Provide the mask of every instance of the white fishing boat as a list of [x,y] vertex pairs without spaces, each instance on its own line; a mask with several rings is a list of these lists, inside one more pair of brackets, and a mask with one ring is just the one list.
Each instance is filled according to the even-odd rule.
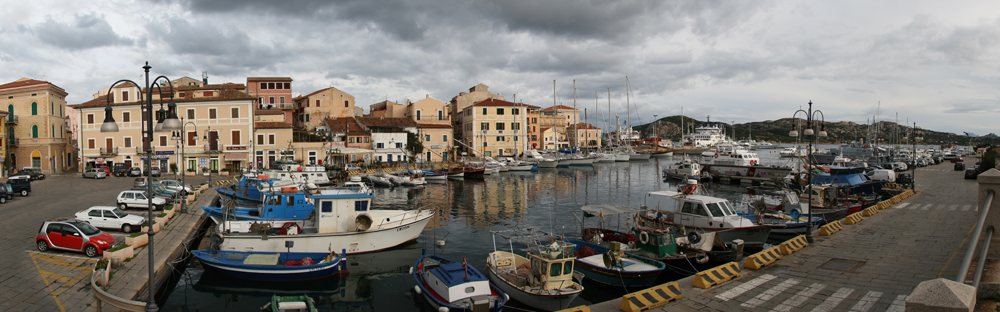
[[651,154],[647,153],[643,153],[633,152],[628,155],[630,161],[634,161],[649,160],[651,156]]
[[705,179],[711,179],[711,176],[707,172],[702,170],[702,166],[694,160],[687,158],[673,164],[668,165],[662,172],[664,176],[685,181],[692,179],[700,180]]
[[537,168],[556,168],[558,165],[558,160],[554,158],[550,157],[544,156],[536,150],[527,150],[527,156],[529,159],[537,162]]
[[325,167],[318,165],[300,165],[296,162],[284,161],[272,163],[272,168],[265,170],[250,173],[254,175],[266,175],[273,179],[277,179],[275,185],[289,185],[309,183],[321,186],[329,185],[331,181],[328,176]]
[[615,156],[615,161],[618,162],[627,162],[631,159],[630,154],[623,152],[618,152],[614,154]]
[[391,180],[394,184],[408,186],[414,186],[423,185],[427,184],[426,180],[422,174],[418,173],[401,173],[397,175],[393,175],[387,174],[383,176]]
[[749,219],[739,215],[727,199],[703,195],[688,195],[695,191],[698,185],[689,185],[682,191],[656,191],[647,193],[642,208],[647,210],[643,215],[649,218],[657,218],[661,221],[674,223],[682,225],[689,230],[697,230],[717,233],[727,244],[735,240],[743,240],[747,246],[758,248],[764,245],[772,228],[784,228],[779,226],[760,225]]
[[715,177],[726,176],[734,176],[753,177],[773,179],[782,179],[788,176],[791,172],[792,168],[775,166],[765,166],[760,163],[760,160],[756,153],[751,152],[744,147],[730,142],[718,144],[715,150],[706,151],[701,154],[701,158],[698,162],[703,166],[703,170]]
[[242,221],[224,220],[219,225],[217,237],[211,238],[219,241],[220,250],[286,252],[286,242],[292,241],[294,245],[293,252],[325,252],[329,250],[344,249],[350,254],[371,252],[391,248],[416,239],[423,230],[433,215],[433,211],[423,209],[403,210],[370,210],[373,194],[369,192],[365,193],[359,188],[338,188],[310,192],[307,197],[316,207],[311,218],[300,220],[282,220]]
[[[583,286],[573,280],[575,258],[572,244],[560,239],[548,243],[548,236],[544,240],[537,238],[545,232],[529,229],[522,230],[493,231],[494,251],[488,255],[486,269],[488,277],[491,282],[515,300],[536,309],[548,311],[565,310],[577,296],[584,290]],[[496,239],[497,235],[509,240],[527,243],[528,247],[527,257],[514,253],[513,244],[509,243],[510,251],[497,250]]]

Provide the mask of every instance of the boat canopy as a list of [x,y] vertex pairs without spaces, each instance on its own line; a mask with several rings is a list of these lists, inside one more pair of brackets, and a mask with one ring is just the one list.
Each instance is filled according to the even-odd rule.
[[594,215],[608,215],[626,213],[636,213],[640,211],[638,209],[626,206],[610,204],[598,204],[596,205],[589,205],[581,207],[580,209],[585,212]]

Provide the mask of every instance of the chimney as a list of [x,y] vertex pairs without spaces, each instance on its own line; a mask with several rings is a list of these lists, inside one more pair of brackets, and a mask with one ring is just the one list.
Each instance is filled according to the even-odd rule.
[[425,99],[429,99],[429,97],[430,99],[429,94],[425,94]]

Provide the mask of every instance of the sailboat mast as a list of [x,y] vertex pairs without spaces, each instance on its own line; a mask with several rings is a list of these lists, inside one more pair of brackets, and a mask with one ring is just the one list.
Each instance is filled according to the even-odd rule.
[[[573,101],[574,115],[576,112],[577,107],[576,104],[576,94],[577,88],[576,90],[575,78],[573,81]],[[575,146],[578,150],[580,144],[579,143],[579,139],[577,138]],[[574,127],[576,128],[576,120],[574,120]],[[567,137],[568,135],[568,125],[567,127]],[[579,130],[578,129],[574,129],[577,130]]]
[[627,75],[626,77],[626,98],[627,122],[629,130],[628,137],[627,135],[626,139],[628,142],[628,148],[631,149],[631,125],[632,127],[630,115],[631,117],[630,111],[631,113],[629,102],[629,95],[628,91],[629,87],[629,81]]

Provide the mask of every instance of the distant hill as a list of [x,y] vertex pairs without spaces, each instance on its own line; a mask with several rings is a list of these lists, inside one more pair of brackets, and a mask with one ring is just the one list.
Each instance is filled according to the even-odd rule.
[[[794,143],[797,139],[789,137],[789,133],[794,127],[793,118],[745,123],[735,125],[735,138],[740,139],[747,139],[751,134],[753,139],[784,143]],[[821,123],[829,135],[824,138],[817,138],[817,143],[828,144],[834,144],[867,138],[869,125],[856,123],[848,121]],[[884,143],[898,143],[907,144],[906,138],[912,128],[891,122],[883,121],[878,123],[878,139]],[[918,143],[931,144],[955,144],[966,145],[971,140],[963,134],[958,134],[935,131],[928,129],[918,129],[918,136],[924,138]],[[658,119],[659,137],[678,141],[681,136],[681,116],[676,115]],[[642,125],[635,126],[635,130],[640,132],[642,138],[655,137],[657,121]],[[697,125],[707,123],[703,121],[684,116],[685,133],[691,133]],[[728,123],[712,121],[713,124],[719,124],[729,136],[733,136],[733,127]],[[976,141],[997,139],[997,135],[991,133],[974,139]],[[805,124],[805,119],[796,118],[799,124],[800,137]]]

